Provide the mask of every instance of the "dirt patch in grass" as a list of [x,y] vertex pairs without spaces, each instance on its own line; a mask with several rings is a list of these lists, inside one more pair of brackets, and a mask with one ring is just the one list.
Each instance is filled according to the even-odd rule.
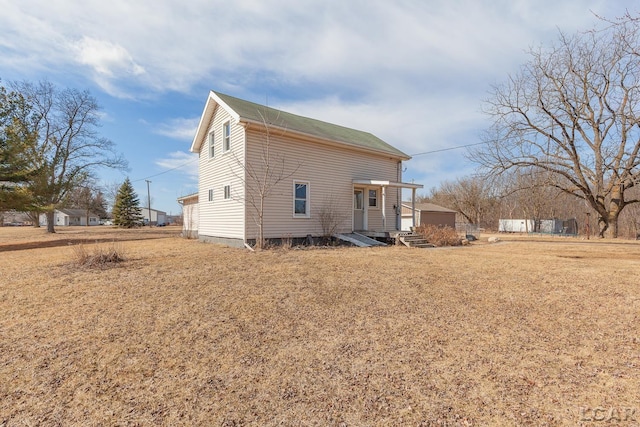
[[136,240],[147,240],[179,235],[181,231],[179,227],[148,228],[142,229],[121,229],[113,227],[96,227],[58,227],[56,233],[46,233],[46,227],[0,227],[0,252],[14,251],[43,248],[52,248],[78,244],[94,243]]
[[[62,246],[2,252],[0,265],[0,425],[263,425],[575,425],[594,417],[593,408],[622,411],[632,407],[640,420],[637,392],[640,388],[640,299],[637,274],[640,266],[640,245],[581,242],[508,242],[442,250],[391,248],[343,248],[311,251],[281,250],[254,253],[175,237],[172,233],[147,241],[143,230],[120,242],[128,257],[114,269],[94,270],[68,268],[73,248]],[[0,238],[10,241],[0,228]]]

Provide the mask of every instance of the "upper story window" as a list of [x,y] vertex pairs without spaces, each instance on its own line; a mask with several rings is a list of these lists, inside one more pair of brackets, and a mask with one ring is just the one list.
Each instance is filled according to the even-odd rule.
[[211,158],[213,158],[215,154],[215,138],[214,131],[210,131],[208,135],[209,156]]
[[208,201],[211,202],[213,201],[213,189],[209,189],[208,192]]
[[231,138],[230,132],[231,134],[230,126],[230,122],[228,121],[223,124],[223,152],[229,151],[230,149],[230,136]]
[[231,197],[231,192],[230,185],[225,185],[224,188],[224,199],[230,199]]
[[309,186],[309,182],[303,181],[294,181],[294,217],[309,217],[310,212],[309,193],[310,195]]
[[371,189],[367,192],[369,193],[368,200],[368,206],[371,207],[378,207],[378,190],[372,189]]

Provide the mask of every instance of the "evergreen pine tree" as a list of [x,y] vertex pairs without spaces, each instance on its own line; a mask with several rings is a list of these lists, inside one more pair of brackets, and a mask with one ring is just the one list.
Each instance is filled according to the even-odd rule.
[[113,213],[114,224],[123,228],[131,228],[140,224],[143,219],[139,205],[139,199],[132,186],[128,177],[120,187],[114,204]]

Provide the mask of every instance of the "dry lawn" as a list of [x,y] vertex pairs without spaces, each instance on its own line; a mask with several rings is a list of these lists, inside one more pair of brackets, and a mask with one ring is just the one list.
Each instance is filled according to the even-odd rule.
[[[103,228],[62,230],[53,236],[32,228],[0,228],[0,426],[120,426],[133,425],[274,426],[594,425],[591,421],[610,419],[605,425],[638,425],[640,378],[640,247],[638,243],[568,239],[508,241],[449,249],[351,248],[251,252],[178,238],[176,228],[123,231]],[[73,265],[73,243],[84,242],[87,250],[116,242],[126,260],[108,268],[94,269]]]

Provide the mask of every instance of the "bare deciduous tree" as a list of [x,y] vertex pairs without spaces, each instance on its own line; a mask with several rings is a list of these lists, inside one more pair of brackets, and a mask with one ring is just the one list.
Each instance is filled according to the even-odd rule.
[[471,156],[492,174],[499,174],[512,169],[536,169],[547,172],[551,178],[549,184],[565,193],[583,200],[597,212],[600,236],[618,237],[618,217],[626,206],[639,202],[638,198],[628,197],[630,189],[640,182],[640,71],[638,29],[639,21],[628,19],[603,29],[585,32],[571,36],[560,34],[558,43],[548,49],[533,49],[529,51],[530,59],[517,74],[511,75],[505,83],[493,88],[486,110],[493,120],[493,127],[485,145]]
[[39,139],[29,154],[29,158],[33,165],[33,169],[38,171],[29,186],[34,197],[33,210],[47,212],[47,232],[55,233],[53,217],[54,210],[62,204],[71,190],[87,181],[99,167],[117,168],[122,169],[126,168],[126,161],[114,151],[115,146],[113,142],[100,136],[97,131],[100,124],[99,107],[96,100],[89,92],[72,89],[59,89],[47,81],[36,84],[25,82],[13,83],[14,90],[24,96],[32,106],[32,118],[33,128]]
[[89,225],[90,213],[97,214],[100,218],[104,218],[107,216],[106,209],[106,201],[101,190],[96,187],[95,184],[91,182],[87,182],[85,185],[76,187],[69,192],[67,204],[71,207],[81,209],[85,211],[86,223],[87,227]]
[[317,210],[316,215],[323,233],[323,238],[329,238],[335,234],[349,218],[349,217],[342,208],[342,206],[335,196],[329,194],[323,201]]
[[466,177],[451,181],[446,181],[442,182],[439,188],[432,189],[429,199],[433,202],[457,211],[470,224],[485,226],[495,221],[489,220],[488,216],[497,209],[497,198],[493,194],[493,190],[488,181],[479,177]]
[[561,214],[558,209],[557,199],[561,196],[561,192],[550,184],[550,178],[547,172],[534,168],[526,169],[522,168],[509,175],[503,182],[501,198],[502,203],[517,208],[520,214],[527,219],[539,220],[547,218],[554,218]]
[[272,133],[278,125],[278,117],[272,120],[267,117],[267,112],[259,113],[262,120],[263,129],[259,130],[262,134],[259,139],[259,147],[255,144],[246,150],[259,150],[259,160],[254,162],[249,159],[249,153],[245,152],[242,158],[233,152],[234,163],[237,168],[232,168],[232,173],[242,182],[244,189],[244,194],[241,198],[252,208],[254,219],[258,228],[258,236],[256,236],[256,249],[262,249],[265,244],[265,232],[264,228],[266,208],[265,204],[268,199],[283,181],[293,176],[300,168],[302,164],[288,165],[285,156],[280,152],[273,150]]

